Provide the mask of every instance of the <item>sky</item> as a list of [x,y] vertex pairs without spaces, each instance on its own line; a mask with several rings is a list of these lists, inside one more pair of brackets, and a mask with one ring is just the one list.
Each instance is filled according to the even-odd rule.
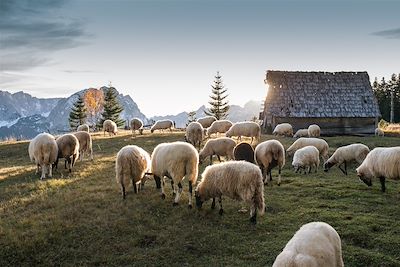
[[283,0],[279,1],[193,0],[145,0],[141,1],[115,0],[0,0],[0,89],[12,92],[23,91],[38,97],[67,97],[79,90],[92,87],[99,88],[110,83],[124,94],[129,94],[146,116],[174,114],[195,109],[208,102],[215,74],[219,70],[229,94],[229,103],[242,105],[250,100],[263,100],[266,94],[265,76],[266,70],[312,71],[368,71],[372,81],[374,77],[387,77],[400,71],[400,1],[344,0],[331,1],[327,0]]

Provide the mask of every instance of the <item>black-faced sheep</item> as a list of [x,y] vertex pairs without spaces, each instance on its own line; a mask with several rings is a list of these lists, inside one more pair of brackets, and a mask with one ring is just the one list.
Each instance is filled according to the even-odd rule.
[[328,224],[323,222],[312,222],[302,226],[289,241],[281,253],[277,257],[272,267],[294,267],[298,266],[317,267],[343,267],[344,265],[342,257],[342,250],[340,237],[334,228]]
[[260,215],[263,215],[265,211],[264,194],[264,187],[261,172],[257,166],[251,163],[244,161],[231,161],[207,167],[202,174],[201,182],[197,185],[195,193],[197,207],[201,208],[204,201],[212,198],[213,200],[211,208],[215,208],[215,198],[218,198],[220,207],[219,213],[223,215],[222,196],[227,196],[232,199],[244,201],[250,205],[250,214],[252,223],[256,223],[257,210]]
[[261,143],[256,147],[255,151],[255,155],[256,161],[262,171],[264,184],[268,184],[268,180],[267,176],[269,175],[269,180],[272,181],[272,174],[271,170],[278,165],[278,170],[279,174],[278,179],[278,186],[281,182],[281,171],[285,164],[285,150],[283,146],[279,141],[275,140],[269,140]]
[[83,161],[83,157],[85,152],[89,154],[90,155],[90,159],[93,160],[92,140],[92,139],[89,133],[85,131],[79,131],[74,133],[73,133],[77,138],[79,142],[79,147],[80,161]]
[[308,137],[308,129],[300,129],[294,134],[293,138]]
[[384,131],[382,129],[378,128],[376,128],[375,131],[375,136],[379,136],[383,137],[384,135]]
[[58,147],[56,142],[54,136],[47,133],[41,133],[31,140],[29,144],[28,151],[31,161],[35,163],[36,167],[36,173],[38,173],[40,165],[42,172],[40,180],[46,178],[46,173],[48,173],[48,177],[52,177],[52,164],[56,162],[58,153]]
[[318,125],[314,124],[313,124],[308,127],[308,137],[320,137],[321,131],[320,127]]
[[217,120],[216,122],[215,120],[207,130],[207,136],[209,136],[210,138],[211,134],[212,134],[216,133],[218,136],[218,133],[225,133],[229,130],[232,125],[232,122],[228,120]]
[[[151,157],[151,172],[154,176],[157,188],[161,188],[161,195],[163,199],[165,199],[164,184],[164,178],[165,176],[171,179],[171,184],[173,188],[174,194],[176,194],[173,205],[179,205],[178,204],[182,190],[182,186],[181,182],[185,176],[189,183],[189,208],[192,208],[192,187],[196,182],[198,174],[198,168],[199,158],[197,150],[189,143],[181,142],[174,142],[172,143],[163,143],[156,146]],[[179,190],[175,190],[177,184]]]
[[215,155],[217,156],[219,161],[221,162],[220,156],[226,156],[228,160],[232,160],[234,158],[233,153],[234,147],[236,146],[236,142],[232,139],[228,137],[221,137],[214,139],[210,139],[208,140],[199,154],[200,163],[204,162],[203,161],[206,157],[210,157],[210,164],[212,164],[212,156]]
[[198,147],[198,149],[200,149],[202,141],[204,137],[204,130],[202,126],[199,122],[191,122],[186,128],[185,141],[191,143],[194,147]]
[[110,137],[113,133],[113,135],[117,135],[118,131],[118,129],[116,123],[111,120],[108,120],[108,119],[103,122],[103,129],[104,135],[105,137],[105,132],[108,132]]
[[207,116],[197,119],[197,123],[198,121],[202,126],[204,129],[210,127],[213,122],[217,120],[214,116]]
[[255,153],[253,147],[249,144],[245,142],[242,142],[235,146],[233,152],[235,161],[236,160],[244,160],[251,163],[255,163]]
[[174,125],[174,124],[172,120],[159,120],[155,122],[155,123],[151,128],[151,133],[152,133],[156,130],[162,130],[169,129],[171,132]]
[[82,124],[84,125],[81,125],[77,127],[77,131],[85,131],[89,133],[89,126],[86,124]]
[[143,185],[145,181],[144,177],[150,170],[151,163],[149,154],[141,148],[135,145],[126,145],[117,153],[115,171],[116,169],[116,178],[117,182],[121,185],[122,196],[125,200],[126,192],[126,188],[129,184],[131,180],[135,193],[139,192],[138,191],[137,185],[141,188],[141,182]]
[[283,124],[279,124],[274,128],[273,135],[283,136],[292,137],[293,135],[293,128],[291,124],[287,123],[281,123]]
[[68,164],[68,168],[70,173],[72,170],[72,168],[76,162],[79,156],[79,149],[80,151],[79,141],[75,135],[71,134],[65,134],[61,136],[59,136],[56,140],[56,141],[58,148],[58,156],[56,162],[55,160],[55,165],[56,169],[58,166],[58,162],[59,158],[65,158],[65,168],[67,168],[67,162]]
[[289,156],[293,155],[294,152],[299,149],[306,146],[315,146],[319,151],[320,157],[321,155],[325,162],[326,161],[328,157],[328,153],[329,147],[328,143],[324,140],[319,138],[304,138],[304,137],[296,140],[286,151]]
[[143,124],[142,120],[141,120],[138,118],[133,118],[130,123],[130,126],[132,131],[132,135],[134,135],[137,129],[141,136],[143,133]]
[[304,173],[306,174],[306,170],[307,166],[309,168],[308,173],[310,173],[313,166],[314,168],[315,166],[315,171],[316,173],[320,163],[319,156],[319,152],[317,148],[313,146],[305,146],[305,147],[298,149],[294,154],[293,158],[292,165],[295,170],[296,174],[300,169],[304,169]]
[[356,170],[359,177],[363,182],[369,186],[372,186],[372,178],[376,177],[380,179],[382,192],[385,192],[386,189],[385,184],[385,179],[400,180],[400,146],[396,147],[387,147],[385,148],[381,147],[375,148],[369,152],[367,156],[362,163]]
[[251,137],[251,143],[253,142],[253,138],[255,138],[257,143],[259,142],[261,134],[261,129],[259,124],[255,122],[249,121],[245,121],[247,122],[238,122],[232,125],[228,131],[225,133],[226,137],[230,137],[237,136],[240,141],[242,136]]
[[[339,147],[333,154],[324,164],[324,171],[326,172],[336,164],[340,170],[347,176],[347,163],[356,162],[360,165],[368,154],[370,150],[366,145],[362,144],[353,144],[345,146]],[[344,163],[344,169],[340,166]]]

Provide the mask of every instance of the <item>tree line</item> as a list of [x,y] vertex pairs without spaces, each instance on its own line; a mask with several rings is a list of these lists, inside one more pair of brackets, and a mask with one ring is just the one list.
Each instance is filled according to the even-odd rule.
[[[372,86],[373,90],[378,102],[379,107],[382,117],[385,121],[392,122],[400,122],[400,73],[397,75],[392,73],[391,79],[387,82],[383,76],[379,81],[376,76]],[[393,94],[393,104],[394,114],[393,121],[391,121],[391,100]]]

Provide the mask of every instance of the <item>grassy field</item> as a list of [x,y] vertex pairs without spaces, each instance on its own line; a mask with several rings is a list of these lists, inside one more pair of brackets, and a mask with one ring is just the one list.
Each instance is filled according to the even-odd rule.
[[[323,221],[332,225],[342,238],[343,254],[345,266],[400,266],[400,181],[387,180],[387,193],[381,193],[379,181],[375,181],[371,188],[359,181],[352,166],[347,177],[335,167],[325,174],[320,167],[318,173],[309,175],[296,174],[291,170],[289,158],[283,172],[282,185],[278,187],[276,181],[265,189],[267,212],[263,217],[259,217],[257,226],[250,225],[249,215],[237,211],[243,207],[241,203],[225,198],[223,217],[210,208],[211,202],[206,203],[201,210],[187,208],[187,185],[185,181],[180,206],[172,207],[172,194],[170,186],[166,187],[166,199],[162,200],[153,180],[148,181],[144,190],[135,195],[130,186],[126,201],[122,201],[120,189],[115,180],[114,162],[116,153],[126,144],[136,144],[151,152],[158,143],[183,139],[183,133],[141,135],[135,138],[125,134],[110,138],[97,135],[94,141],[94,161],[78,162],[71,175],[62,169],[55,172],[53,179],[39,180],[39,175],[35,175],[35,166],[28,161],[28,142],[0,143],[0,266],[80,266],[84,265],[123,266],[271,266],[275,258],[300,226],[311,221]],[[371,147],[400,145],[400,139],[393,137],[328,137],[327,140],[331,147],[330,155],[336,147],[361,141]],[[288,138],[280,138],[286,149],[293,140]],[[263,135],[263,141],[272,137]],[[208,162],[200,167],[201,172]]]

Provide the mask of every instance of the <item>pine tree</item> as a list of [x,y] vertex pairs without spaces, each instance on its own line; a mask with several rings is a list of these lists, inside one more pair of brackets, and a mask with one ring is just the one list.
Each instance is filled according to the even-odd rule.
[[379,83],[377,77],[372,85],[373,90],[378,102],[378,103],[382,118],[386,121],[390,121],[391,101],[391,92],[394,91],[394,122],[400,122],[400,81],[399,77],[392,73],[391,79],[387,82],[384,77],[383,77]]
[[226,99],[228,95],[226,94],[227,90],[224,85],[222,81],[222,76],[221,76],[218,71],[215,77],[214,84],[210,87],[212,87],[212,95],[210,95],[211,100],[208,102],[211,106],[211,107],[204,111],[206,115],[213,116],[218,120],[227,118],[229,107],[228,103],[229,103]]
[[84,124],[86,121],[87,114],[85,113],[87,112],[82,94],[78,98],[78,100],[74,103],[70,113],[69,116],[69,124],[72,130],[76,130],[76,128],[80,125]]
[[196,111],[192,111],[188,113],[188,123],[187,121],[186,126],[188,126],[191,122],[195,122],[196,120]]
[[123,111],[123,107],[120,104],[117,99],[117,92],[115,88],[110,86],[111,87],[106,87],[104,94],[104,102],[103,111],[101,115],[101,119],[99,120],[98,127],[101,128],[103,124],[104,121],[108,119],[114,121],[117,125],[119,127],[124,126],[125,122],[125,121],[119,118],[120,113]]

